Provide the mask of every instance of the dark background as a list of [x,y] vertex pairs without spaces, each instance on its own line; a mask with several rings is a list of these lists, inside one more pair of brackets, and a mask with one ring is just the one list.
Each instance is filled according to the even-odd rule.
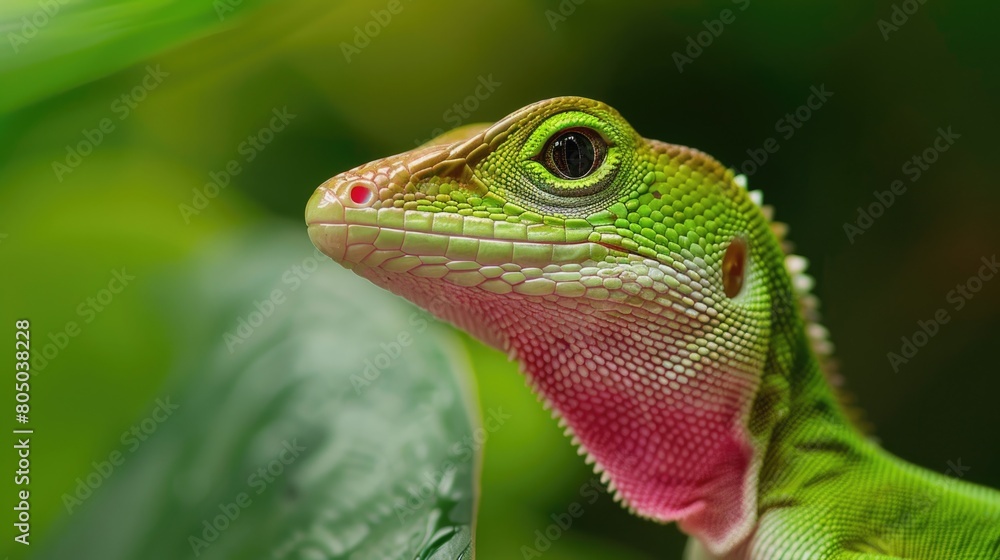
[[[207,2],[185,14],[143,13],[111,1],[103,22],[87,19],[83,8],[66,8],[17,51],[3,43],[0,148],[0,253],[3,264],[3,321],[28,313],[41,336],[77,317],[76,304],[106,285],[111,270],[126,266],[141,285],[177,263],[214,236],[277,216],[300,222],[305,202],[317,184],[342,170],[405,149],[454,124],[495,120],[536,99],[569,94],[598,98],[617,108],[643,136],[697,147],[738,168],[773,137],[777,147],[748,179],[787,224],[799,254],[807,256],[845,380],[887,450],[938,472],[960,463],[968,480],[1000,488],[1000,378],[996,359],[1000,329],[1000,282],[990,279],[961,310],[946,298],[1000,250],[997,177],[998,4],[984,1],[812,2],[532,2],[475,3],[410,0],[365,44],[356,34],[387,1],[326,2],[235,2],[221,17]],[[117,434],[149,410],[175,350],[139,287],[116,298],[34,382],[40,429],[49,434],[34,463],[46,489],[35,500],[35,530],[41,539],[63,511],[58,497],[117,443]],[[574,500],[593,477],[502,355],[471,343],[483,410],[503,406],[513,420],[487,441],[478,531],[480,558],[512,558]],[[632,518],[605,497],[543,554],[546,558],[676,557],[684,542],[676,530]],[[243,162],[242,170],[202,212],[185,219],[179,207],[234,157]],[[52,166],[106,116],[116,124],[80,165],[58,179]],[[894,369],[887,357],[942,307],[951,319],[906,363]],[[238,146],[284,106],[296,117],[250,162]],[[862,233],[850,239],[844,228],[898,179],[907,188]],[[121,120],[113,101],[140,84],[150,65],[170,74]],[[948,128],[960,137],[915,179],[904,166]],[[813,87],[833,94],[789,135],[781,120],[808,101]],[[39,7],[18,0],[0,11],[13,26]],[[498,84],[476,99],[480,78]]]

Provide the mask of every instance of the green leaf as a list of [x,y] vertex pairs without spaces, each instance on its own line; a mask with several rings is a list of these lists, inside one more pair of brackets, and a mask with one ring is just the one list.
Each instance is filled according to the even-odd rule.
[[88,498],[78,490],[72,515],[41,558],[161,559],[471,558],[477,475],[480,458],[472,436],[479,420],[463,354],[454,332],[409,305],[328,261],[312,249],[302,228],[270,227],[209,247],[182,278],[175,278],[162,290],[182,348],[173,378],[157,402],[177,409],[136,420],[147,439]]
[[5,83],[19,86],[0,88],[0,115],[26,104],[114,72],[187,40],[226,27],[262,2],[251,0],[190,0],[158,1],[94,0],[75,2],[60,0],[10,0],[0,5],[0,20],[4,25],[4,45],[0,52],[0,75]]

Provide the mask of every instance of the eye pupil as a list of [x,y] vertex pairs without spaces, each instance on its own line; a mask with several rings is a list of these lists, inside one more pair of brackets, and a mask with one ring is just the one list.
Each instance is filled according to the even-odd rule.
[[554,146],[554,156],[559,169],[572,178],[582,177],[588,173],[593,166],[594,158],[594,150],[593,145],[588,138],[578,133],[567,133],[557,140]]
[[600,165],[603,154],[603,142],[595,133],[578,129],[572,129],[561,132],[551,140],[547,149],[547,158],[550,170],[562,178],[567,179],[577,179],[585,177],[594,171]]

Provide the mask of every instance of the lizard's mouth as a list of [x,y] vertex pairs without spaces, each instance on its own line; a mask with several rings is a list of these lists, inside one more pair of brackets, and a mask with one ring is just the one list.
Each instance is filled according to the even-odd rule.
[[[347,268],[366,267],[379,268],[389,272],[410,272],[417,276],[446,278],[454,283],[470,286],[484,284],[486,289],[508,291],[524,283],[521,289],[541,294],[586,290],[585,286],[571,280],[586,262],[601,261],[613,253],[625,254],[624,250],[591,239],[594,230],[582,228],[573,229],[545,224],[510,223],[481,217],[373,205],[359,190],[366,187],[356,181],[347,184],[334,178],[318,188],[308,203],[305,216],[311,241],[323,252]],[[561,277],[542,278],[544,272],[565,272]]]

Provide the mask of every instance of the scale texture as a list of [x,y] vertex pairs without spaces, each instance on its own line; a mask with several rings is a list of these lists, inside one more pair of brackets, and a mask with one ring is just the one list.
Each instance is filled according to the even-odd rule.
[[805,260],[784,251],[784,225],[772,221],[757,192],[747,191],[745,179],[698,150],[642,138],[614,109],[590,99],[563,97],[534,103],[491,125],[473,125],[454,130],[413,151],[375,161],[333,177],[318,188],[305,210],[310,236],[320,250],[363,277],[414,302],[518,359],[528,380],[625,506],[636,514],[660,522],[676,521],[692,538],[690,558],[968,558],[1000,560],[1000,493],[906,464],[880,449],[852,424],[823,373],[831,347],[816,315]]

